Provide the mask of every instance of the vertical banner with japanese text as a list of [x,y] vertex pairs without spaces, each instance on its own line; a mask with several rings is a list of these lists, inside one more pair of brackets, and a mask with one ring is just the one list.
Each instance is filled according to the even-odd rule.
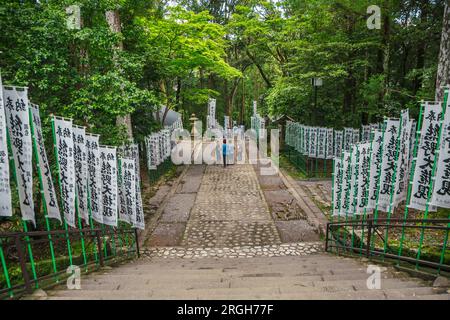
[[27,88],[7,87],[3,86],[3,95],[5,110],[6,121],[8,129],[14,162],[15,172],[19,194],[19,203],[23,221],[30,221],[35,225],[35,219],[33,197],[32,164],[32,141],[28,107],[29,109],[29,105]]
[[3,97],[3,89],[1,75],[0,76],[0,216],[7,217],[12,216],[12,206],[10,180],[9,156],[7,144],[7,132],[5,110],[4,102]]
[[49,164],[45,147],[44,139],[42,131],[42,127],[39,109],[38,105],[30,104],[30,110],[32,121],[32,127],[33,131],[32,134],[36,148],[37,154],[36,158],[37,160],[37,166],[40,173],[42,187],[48,217],[51,218],[56,219],[61,222],[60,210],[59,207]]
[[60,185],[62,210],[65,222],[70,226],[75,228],[75,172],[74,147],[72,123],[72,119],[65,119],[57,117],[53,117],[55,141],[56,146],[59,176],[59,181]]

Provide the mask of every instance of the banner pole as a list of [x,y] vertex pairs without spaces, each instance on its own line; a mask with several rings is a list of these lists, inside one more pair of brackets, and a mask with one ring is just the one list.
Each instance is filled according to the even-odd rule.
[[[53,136],[53,140],[55,156],[56,165],[58,173],[58,177],[60,188],[60,192],[62,196],[62,186],[60,178],[60,170],[58,156],[58,151],[56,139],[56,134],[55,130],[54,117],[51,117],[51,123]],[[71,266],[73,265],[73,261],[71,245],[68,232],[68,226],[64,216],[62,217],[64,221],[63,226],[64,224],[64,229],[66,232],[66,240],[68,251],[69,261]]]
[[84,233],[81,231],[83,228],[82,220],[79,213],[78,204],[78,197],[76,193],[75,200],[75,206],[76,212],[78,219],[78,224],[80,231],[80,236],[82,252],[84,266],[86,269],[87,272],[87,258],[85,246]]
[[[32,112],[31,108],[29,108],[29,119],[33,144],[33,147],[35,155],[36,166],[38,174],[40,192],[43,205],[43,209],[46,227],[47,231],[51,232],[50,222],[49,222],[47,205],[44,192],[44,188],[42,174],[39,163],[39,159],[36,135],[35,134],[35,129],[33,121]],[[56,282],[59,282],[55,257],[54,251],[54,247],[52,238],[51,234],[48,234],[48,238],[52,262],[53,271],[55,274],[55,278]]]
[[[394,197],[396,181],[397,167],[398,160],[401,140],[401,136],[403,124],[402,123],[402,118],[400,118],[399,122],[399,131],[397,137],[396,147],[394,159],[394,167],[392,179],[391,184],[390,196],[388,212],[385,231],[384,243],[384,247],[383,252],[386,253],[388,240],[389,231],[389,227],[393,206]],[[384,261],[384,257],[383,255],[383,259]]]
[[0,240],[0,260],[2,265],[4,277],[5,277],[6,284],[8,289],[8,293],[11,299],[14,295],[13,294],[13,292],[11,289],[11,285],[10,278],[6,263],[5,256],[4,258],[3,245],[2,240]]
[[[88,204],[88,210],[90,226],[91,231],[93,232],[94,228],[94,222],[92,216],[91,201],[90,192],[90,188],[87,188],[88,201],[87,206]],[[93,252],[96,263],[98,266],[99,261],[98,259],[97,246],[95,245],[93,245]]]
[[[383,165],[384,151],[383,153],[384,145],[384,138],[387,124],[385,119],[383,122],[382,132],[382,136],[380,145],[381,155],[381,159],[380,168],[378,169],[377,182],[377,187],[375,205],[374,216],[373,220],[375,224],[376,223],[378,218],[378,205],[379,197],[381,186],[380,179],[381,181],[381,173]],[[374,250],[375,241],[375,237],[371,238],[370,250]]]
[[[428,218],[430,201],[433,189],[436,170],[438,160],[439,156],[441,139],[444,119],[448,98],[448,90],[445,90],[444,98],[444,102],[442,104],[442,114],[441,118],[439,122],[439,131],[436,144],[433,164],[430,181],[427,195],[427,199],[424,216],[423,217],[422,226],[424,226],[425,222]],[[418,260],[420,260],[421,254],[424,238],[425,229],[422,228],[420,238],[419,245],[416,258],[416,270],[419,268]]]
[[[14,159],[12,152],[12,150],[9,132],[10,131],[6,130],[7,142],[7,146],[10,157],[9,162],[10,160],[10,167],[12,172],[13,180],[16,182],[17,188],[19,185],[15,168]],[[29,236],[25,236],[25,238],[29,255],[32,273],[33,274],[33,278],[35,282],[36,288],[38,288],[37,277],[34,260],[34,256],[33,255],[31,246]],[[28,232],[27,222],[21,219],[22,221],[22,225],[24,233]]]
[[[408,206],[410,202],[411,198],[413,182],[415,168],[417,160],[418,148],[420,138],[421,134],[421,129],[422,121],[424,110],[424,106],[421,102],[420,107],[419,116],[417,126],[412,158],[409,176],[409,180],[406,200],[405,205],[401,237],[399,246],[398,255],[399,258],[402,256],[403,245],[405,237],[405,226],[409,211],[409,207]],[[400,259],[397,260],[397,265],[401,264],[400,263]]]

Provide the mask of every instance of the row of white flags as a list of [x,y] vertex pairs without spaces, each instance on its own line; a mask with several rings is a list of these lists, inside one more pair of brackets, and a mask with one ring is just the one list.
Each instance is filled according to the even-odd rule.
[[[147,156],[147,166],[149,170],[156,170],[158,166],[168,159],[171,155],[171,147],[172,129],[166,128],[150,135],[145,138],[145,144]],[[179,130],[183,127],[176,127],[178,128],[173,128],[173,130]]]
[[[140,229],[144,229],[144,221],[140,188],[139,157],[137,145],[119,148],[99,145],[99,135],[86,133],[85,128],[73,125],[72,120],[56,117],[52,119],[56,157],[58,165],[61,207],[58,203],[45,148],[39,111],[39,107],[29,102],[27,88],[3,86],[0,79],[0,128],[0,216],[9,217],[13,214],[11,202],[10,169],[12,169],[17,181],[21,214],[24,221],[30,221],[36,226],[33,196],[33,154],[38,169],[39,183],[48,217],[61,221],[61,212],[67,225],[76,228],[76,214],[89,225],[91,218],[99,223],[117,227],[119,221],[125,221]],[[15,168],[9,167],[8,134]]]
[[296,122],[287,121],[286,127],[285,140],[286,144],[294,148],[300,153],[311,158],[330,159],[341,155],[342,151],[350,152],[351,148],[351,145],[361,142],[366,142],[370,140],[370,135],[373,130],[380,128],[381,124],[377,124],[363,125],[361,129],[349,128],[345,128],[342,130],[338,130],[331,128],[306,126]]
[[[450,112],[448,103],[443,117],[443,104],[439,102],[423,102],[422,125],[417,135],[419,141],[415,142],[416,132],[414,121],[409,118],[408,109],[402,112],[400,119],[386,119],[383,128],[374,130],[370,142],[359,143],[352,145],[350,151],[344,151],[341,156],[334,158],[333,215],[347,215],[370,213],[374,210],[392,212],[402,202],[407,200],[408,194],[408,185],[411,189],[407,207],[423,211],[436,211],[437,207],[450,208]],[[416,142],[417,150],[415,156],[413,150]],[[442,127],[440,141],[439,136],[441,125]]]

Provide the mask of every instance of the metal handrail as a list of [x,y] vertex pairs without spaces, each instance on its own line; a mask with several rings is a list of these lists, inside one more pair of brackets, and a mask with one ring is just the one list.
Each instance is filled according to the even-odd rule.
[[[437,262],[412,257],[399,254],[391,253],[371,247],[372,239],[378,228],[387,228],[398,229],[441,230],[448,232],[450,231],[450,219],[367,219],[358,221],[355,220],[338,222],[327,222],[325,246],[325,251],[330,252],[332,248],[347,251],[361,255],[365,255],[367,259],[375,256],[385,258],[391,258],[397,260],[397,264],[401,261],[415,264],[417,269],[418,264],[433,268],[438,269],[438,274],[441,270],[450,271],[450,266],[443,261]],[[367,229],[367,236],[361,239],[361,246],[347,245],[346,239],[340,239],[340,235],[333,234],[343,227],[347,227]],[[446,251],[443,242],[442,251]],[[392,249],[388,251],[395,252]]]
[[105,262],[119,255],[105,257],[103,253],[105,249],[102,245],[106,244],[105,237],[112,236],[122,236],[128,234],[132,235],[134,239],[132,244],[133,249],[127,248],[124,254],[135,253],[139,258],[140,254],[137,229],[136,228],[128,229],[119,228],[110,230],[98,228],[85,228],[83,229],[63,230],[41,231],[15,232],[6,232],[0,233],[0,248],[8,250],[14,247],[17,252],[16,258],[20,267],[23,283],[16,284],[12,285],[8,288],[0,288],[0,297],[4,296],[5,294],[17,296],[24,293],[30,293],[37,284],[43,281],[66,273],[65,269],[40,276],[32,280],[30,274],[27,268],[27,263],[26,248],[27,244],[36,244],[50,242],[56,243],[62,241],[66,241],[67,238],[74,239],[91,239],[95,246],[98,257],[98,261],[90,261],[83,264],[83,268],[97,264],[101,267],[105,266]]

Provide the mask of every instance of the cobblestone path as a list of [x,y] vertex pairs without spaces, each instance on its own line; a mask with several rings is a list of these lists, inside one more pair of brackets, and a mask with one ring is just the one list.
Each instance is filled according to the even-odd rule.
[[226,168],[219,166],[207,166],[193,207],[191,211],[182,242],[182,246],[191,247],[228,247],[276,245],[281,243],[279,235],[262,193],[255,173],[251,165],[234,165]]

